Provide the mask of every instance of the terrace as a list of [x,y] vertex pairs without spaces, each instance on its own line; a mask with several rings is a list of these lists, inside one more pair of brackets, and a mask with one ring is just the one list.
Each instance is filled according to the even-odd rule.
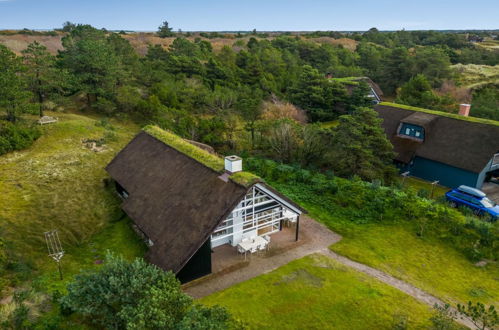
[[296,224],[290,224],[289,227],[283,227],[281,231],[275,233],[271,236],[271,240],[268,246],[265,250],[254,253],[249,253],[245,256],[244,254],[238,252],[238,249],[228,244],[221,245],[212,249],[212,271],[213,275],[230,272],[230,271],[244,267],[259,259],[267,258],[288,250],[300,245],[305,241],[302,240],[296,241]]

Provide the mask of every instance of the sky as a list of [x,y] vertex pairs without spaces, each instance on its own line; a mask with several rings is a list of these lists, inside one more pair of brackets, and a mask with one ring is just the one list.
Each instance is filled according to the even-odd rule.
[[318,30],[363,31],[373,27],[383,30],[470,29],[499,29],[499,0],[465,0],[413,0],[409,1],[381,0],[372,1],[362,0],[337,1],[333,0],[251,0],[117,0],[0,0],[0,29],[45,29],[60,28],[65,21],[90,24],[96,27],[118,30],[153,31],[166,19],[175,30],[192,31],[248,31],[255,28],[259,31],[313,31]]

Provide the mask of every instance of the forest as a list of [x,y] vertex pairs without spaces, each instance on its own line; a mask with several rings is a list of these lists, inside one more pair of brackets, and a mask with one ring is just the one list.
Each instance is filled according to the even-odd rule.
[[[54,31],[0,31],[0,36],[61,37],[62,47],[55,53],[37,40],[18,53],[0,43],[0,156],[0,191],[5,207],[0,208],[0,231],[0,293],[12,297],[12,310],[0,309],[0,325],[9,328],[83,328],[97,325],[106,328],[132,328],[211,329],[244,328],[249,315],[235,313],[235,306],[209,307],[184,294],[171,271],[166,273],[143,262],[145,245],[130,228],[130,220],[122,212],[103,168],[142,126],[155,125],[187,139],[209,144],[221,155],[236,154],[244,157],[244,166],[308,210],[310,216],[345,238],[329,249],[388,273],[454,305],[472,300],[493,305],[497,298],[498,225],[481,220],[469,211],[450,208],[442,197],[430,195],[427,182],[418,190],[403,182],[393,164],[394,152],[374,109],[367,77],[381,87],[386,101],[454,113],[462,102],[472,103],[471,116],[499,120],[498,50],[473,41],[482,37],[495,44],[494,32],[383,31],[349,32],[324,31],[301,33],[253,32],[175,32],[165,21],[151,37],[169,41],[169,45],[149,42],[145,54],[136,49],[136,32],[116,32],[68,22]],[[375,328],[381,318],[383,327],[403,328],[383,308],[397,309],[402,298],[368,291],[371,299],[379,295],[390,301],[372,303],[382,309],[373,314],[349,307],[344,312]],[[63,263],[64,281],[54,273],[54,263],[48,264],[41,232],[48,227],[58,228],[68,252]],[[455,325],[447,310],[437,310],[432,329],[453,329]],[[420,312],[410,315],[418,325],[430,325],[428,306],[417,305]],[[42,126],[36,122],[42,116],[59,117],[59,124]],[[313,301],[322,296],[327,306],[339,295],[322,295],[321,291]],[[307,304],[303,304],[294,317],[307,318]],[[342,286],[346,290],[367,285],[365,280]],[[295,298],[311,292],[287,287]],[[287,295],[275,309],[289,310]],[[301,259],[303,269],[315,269],[310,260]],[[344,282],[356,276],[340,270]],[[363,302],[367,294],[363,292],[351,299]],[[336,267],[328,271],[336,283]],[[214,298],[217,305],[228,302]]]
[[[44,32],[32,31],[33,35],[62,33],[62,49],[54,57],[41,43],[33,42],[18,56],[4,46],[0,46],[0,62],[5,69],[0,74],[0,108],[4,116],[1,122],[0,154],[25,147],[40,136],[39,130],[24,119],[23,114],[43,115],[44,111],[80,111],[135,121],[140,124],[156,124],[183,137],[211,145],[222,153],[229,152],[264,156],[282,162],[333,171],[345,177],[356,175],[368,180],[378,179],[389,182],[393,176],[390,147],[380,130],[370,131],[378,119],[371,111],[358,109],[371,107],[373,101],[366,96],[369,86],[360,81],[352,92],[347,89],[343,79],[350,77],[368,77],[380,85],[387,99],[404,104],[456,113],[459,103],[474,101],[471,115],[499,120],[497,81],[475,88],[468,88],[461,82],[460,73],[453,69],[453,65],[481,65],[494,68],[499,61],[499,52],[474,45],[467,34],[426,31],[379,32],[375,27],[364,33],[315,32],[301,35],[251,32],[246,34],[192,33],[173,32],[166,21],[158,30],[157,36],[174,39],[169,47],[150,44],[145,56],[139,56],[125,36],[125,32],[112,32],[86,25],[66,22],[61,30]],[[356,42],[355,50],[321,41],[323,37],[336,38],[348,37]],[[234,40],[216,52],[210,40],[222,37]],[[358,133],[357,141],[362,148],[345,149],[345,142],[352,141],[351,132]],[[381,165],[352,169],[352,165],[360,159]],[[341,161],[332,154],[345,154]],[[375,157],[372,150],[382,150]]]

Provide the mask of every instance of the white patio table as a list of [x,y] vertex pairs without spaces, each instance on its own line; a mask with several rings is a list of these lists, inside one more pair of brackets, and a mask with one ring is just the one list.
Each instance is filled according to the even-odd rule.
[[268,243],[264,238],[260,236],[256,236],[253,240],[243,241],[238,244],[238,248],[239,247],[244,251],[245,259],[246,261],[246,254],[248,251],[253,252],[253,251],[257,251],[259,246],[261,246],[265,247]]

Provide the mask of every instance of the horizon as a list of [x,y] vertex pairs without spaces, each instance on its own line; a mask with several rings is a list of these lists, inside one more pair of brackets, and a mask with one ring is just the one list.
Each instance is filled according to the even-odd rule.
[[90,0],[83,2],[76,2],[64,0],[0,0],[0,30],[9,30],[29,29],[38,30],[50,30],[60,28],[64,22],[69,21],[78,24],[89,24],[96,27],[115,31],[154,32],[165,19],[175,31],[179,29],[186,32],[214,31],[219,32],[245,32],[255,29],[261,32],[299,32],[322,31],[361,32],[375,27],[382,31],[395,31],[404,29],[408,31],[433,30],[448,31],[477,30],[499,30],[497,18],[499,11],[499,3],[487,0],[478,0],[473,5],[474,11],[464,0],[435,2],[428,0],[423,0],[417,3],[401,3],[390,0],[381,0],[375,3],[361,0],[334,3],[324,0],[312,0],[305,3],[295,0],[275,0],[269,3],[262,0],[256,0],[251,3],[220,0],[209,2],[199,0],[183,1],[146,0],[140,3],[128,0],[121,1],[115,0],[102,1]]

